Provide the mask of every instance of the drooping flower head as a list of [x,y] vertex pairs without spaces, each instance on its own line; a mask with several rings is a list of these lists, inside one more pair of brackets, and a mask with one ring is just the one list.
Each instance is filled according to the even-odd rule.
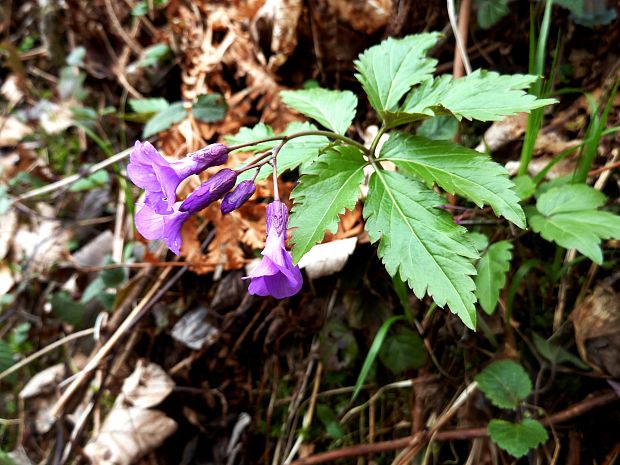
[[184,222],[192,215],[203,209],[233,187],[237,176],[235,172],[227,168],[217,173],[199,187],[182,202],[175,202],[172,207],[172,211],[162,214],[156,211],[152,206],[145,203],[135,216],[136,227],[142,236],[149,240],[164,240],[172,252],[179,256],[182,242],[181,231]]
[[303,283],[303,279],[299,267],[293,264],[292,258],[285,245],[288,221],[288,209],[282,202],[276,200],[267,206],[266,215],[266,225],[267,231],[266,244],[262,253],[263,257],[260,263],[245,279],[251,279],[248,291],[252,295],[265,296],[270,295],[279,299],[289,297],[299,292]]
[[237,177],[237,173],[233,170],[225,168],[219,171],[188,196],[182,203],[179,208],[180,211],[187,211],[196,212],[203,209],[215,200],[219,199],[234,187]]
[[146,191],[145,204],[150,206],[152,210],[160,214],[172,214],[173,206],[176,201],[176,190],[179,184],[188,176],[202,172],[207,168],[225,163],[228,156],[228,148],[222,144],[212,144],[198,151],[188,154],[184,159],[173,162],[166,161],[156,149],[148,142],[136,141],[134,148],[130,155],[130,162],[127,168],[128,176],[134,184]]
[[191,215],[191,213],[179,211],[180,202],[176,202],[172,208],[174,212],[164,215],[158,213],[149,206],[145,204],[135,215],[135,224],[137,229],[143,237],[149,240],[164,240],[170,250],[177,255],[180,255],[180,249],[182,242],[181,230],[184,223]]
[[228,193],[223,197],[220,208],[222,213],[225,214],[229,213],[243,205],[254,193],[256,189],[254,182],[249,180],[246,180],[239,183],[239,184],[233,191]]

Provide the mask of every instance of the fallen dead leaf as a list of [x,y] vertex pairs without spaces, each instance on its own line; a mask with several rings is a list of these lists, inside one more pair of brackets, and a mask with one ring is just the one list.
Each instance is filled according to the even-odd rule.
[[577,347],[581,358],[598,371],[605,372],[615,377],[620,377],[620,296],[614,289],[612,285],[615,280],[620,278],[620,276],[597,285],[593,293],[574,309],[570,317],[574,325]]
[[171,393],[175,383],[159,365],[140,360],[132,374],[126,378],[123,384],[122,389],[123,400],[136,407],[144,408],[145,409],[157,405]]
[[338,18],[341,22],[351,26],[354,30],[368,34],[372,34],[381,28],[387,25],[392,12],[392,0],[328,0],[331,9],[336,12]]
[[206,321],[206,317],[208,313],[208,309],[203,307],[187,312],[174,326],[171,332],[172,337],[193,350],[200,350],[206,345],[213,342],[219,333],[219,330]]
[[20,399],[26,399],[41,395],[46,395],[55,392],[58,387],[58,383],[62,382],[65,372],[65,365],[61,363],[47,368],[33,376],[22,389],[19,394]]
[[178,428],[176,422],[160,411],[133,407],[127,408],[113,408],[104,421],[99,434],[90,441],[84,449],[84,453],[91,461],[93,465],[129,465],[136,459],[148,453],[157,447]]
[[0,262],[0,296],[3,296],[8,293],[15,283],[12,273],[9,267],[4,263]]
[[11,246],[17,226],[17,214],[12,208],[3,215],[0,215],[0,259],[5,258]]
[[12,146],[16,146],[21,139],[33,132],[32,128],[23,123],[13,116],[0,116],[0,147]]
[[310,279],[315,279],[333,274],[342,270],[346,263],[349,257],[353,252],[357,242],[357,238],[353,237],[352,238],[337,240],[331,242],[315,245],[303,256],[299,262],[299,267],[305,270]]

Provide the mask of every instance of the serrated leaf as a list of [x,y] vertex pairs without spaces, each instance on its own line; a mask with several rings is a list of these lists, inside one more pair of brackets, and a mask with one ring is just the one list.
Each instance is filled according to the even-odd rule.
[[129,99],[129,105],[134,112],[143,114],[146,113],[154,113],[159,112],[168,108],[170,104],[163,98],[146,98],[144,99]]
[[531,380],[521,365],[511,360],[503,360],[494,362],[487,367],[475,377],[478,387],[493,404],[500,408],[513,409],[530,394],[532,387]]
[[457,133],[458,127],[458,123],[456,119],[449,115],[443,115],[435,117],[423,121],[418,128],[416,132],[417,135],[434,140],[453,140]]
[[293,245],[292,252],[293,259],[295,263],[317,243],[321,241],[326,230],[335,233],[337,229],[338,215],[354,208],[360,193],[359,188],[364,179],[364,168],[366,164],[359,149],[349,146],[341,146],[329,149],[314,163],[302,173],[299,183],[291,193],[291,198],[295,201],[290,218],[289,227],[293,229],[291,242]]
[[403,172],[420,177],[429,185],[435,183],[450,194],[457,194],[469,199],[480,207],[489,204],[497,215],[503,216],[521,228],[526,228],[525,217],[516,194],[513,190],[514,184],[510,181],[507,170],[485,155],[449,141],[435,141],[421,137],[396,132],[392,134],[381,150],[381,159],[393,161]]
[[510,268],[510,262],[512,258],[512,244],[506,241],[501,241],[492,244],[478,262],[477,269],[478,273],[476,277],[476,294],[480,304],[484,311],[490,315],[494,313],[499,297],[500,292],[504,287],[506,283],[506,274]]
[[473,244],[477,251],[482,252],[488,247],[489,243],[487,236],[481,233],[475,232],[469,232],[468,236],[470,240]]
[[448,213],[435,207],[445,204],[445,200],[421,183],[396,172],[378,171],[371,176],[368,195],[363,212],[371,242],[380,241],[378,252],[389,274],[393,276],[398,274],[402,280],[407,282],[418,298],[422,298],[427,291],[438,306],[442,307],[447,304],[451,311],[459,316],[466,326],[475,329],[475,285],[472,277],[476,272],[470,260],[478,258],[478,254],[466,235],[466,229],[455,224]]
[[286,105],[315,120],[325,127],[334,131],[340,134],[345,134],[351,124],[355,114],[357,103],[357,97],[350,91],[329,90],[320,88],[312,88],[314,89],[287,91],[281,91],[280,94],[282,100]]
[[361,83],[368,97],[371,104],[378,112],[381,118],[384,111],[395,109],[403,95],[413,86],[431,77],[436,66],[437,60],[426,57],[427,51],[436,43],[441,35],[436,32],[413,35],[400,39],[389,38],[362,53],[355,62],[355,66],[358,72],[356,76]]
[[[326,137],[322,136],[311,135],[295,138],[288,141],[279,152],[277,158],[277,162],[278,174],[298,168],[302,164],[310,163],[316,159],[322,149],[328,145],[329,141]],[[293,133],[317,130],[315,126],[307,122],[300,122],[296,121],[289,124],[286,130],[282,132],[283,135],[294,134]],[[264,165],[260,170],[257,180],[262,180],[272,175],[272,167],[269,165]],[[238,178],[239,182],[246,179],[251,179],[256,171],[250,170],[241,174]],[[276,141],[263,144],[273,146],[277,145],[280,141]]]
[[548,433],[540,422],[532,419],[526,419],[519,423],[513,423],[503,420],[494,419],[489,422],[488,429],[490,438],[500,447],[505,450],[513,456],[519,458],[527,454],[528,450],[535,448],[547,441],[548,437]]
[[533,230],[541,235],[544,239],[554,242],[567,249],[575,249],[598,264],[602,264],[603,256],[600,244],[603,239],[620,239],[620,217],[608,212],[595,210],[605,202],[605,196],[591,187],[581,184],[556,187],[545,192],[537,199],[536,210],[528,210],[529,222]]
[[533,196],[536,191],[536,184],[532,178],[527,175],[521,175],[513,178],[513,182],[515,186],[514,190],[518,196],[521,201],[526,200]]
[[203,122],[210,123],[221,121],[225,118],[228,107],[223,95],[219,93],[213,93],[211,94],[207,94],[199,95],[192,107],[192,116],[196,119]]
[[385,340],[380,349],[379,356],[382,363],[394,374],[400,374],[408,370],[420,368],[424,366],[427,362],[427,353],[422,339],[417,332],[402,326],[396,329],[393,334],[389,335]]
[[477,10],[477,19],[479,26],[483,29],[489,29],[505,16],[509,13],[508,0],[480,0],[476,2]]
[[[271,127],[264,123],[259,123],[251,128],[243,127],[234,135],[230,135],[225,137],[226,142],[231,145],[238,145],[275,136],[275,133]],[[253,153],[264,151],[274,147],[280,141],[272,141],[242,148],[237,150],[244,152],[255,152]]]
[[456,80],[446,75],[427,81],[409,93],[403,105],[397,110],[384,115],[389,127],[392,127],[437,115],[451,114],[459,120],[463,118],[470,120],[474,119],[482,121],[498,121],[507,116],[522,112],[527,112],[556,102],[556,99],[539,99],[525,91],[538,78],[533,75],[501,75],[493,71],[477,70],[471,74]]
[[163,110],[155,114],[146,124],[143,130],[143,138],[147,138],[159,132],[169,129],[174,124],[181,122],[187,115],[182,102],[177,102],[170,105]]

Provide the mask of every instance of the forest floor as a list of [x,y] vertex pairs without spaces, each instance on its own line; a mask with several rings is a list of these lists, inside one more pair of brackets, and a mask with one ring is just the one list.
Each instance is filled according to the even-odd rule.
[[[509,238],[515,248],[495,313],[478,312],[478,332],[467,329],[457,316],[414,294],[387,273],[365,229],[361,203],[342,216],[336,233],[326,233],[323,243],[339,243],[331,252],[319,251],[304,268],[305,284],[299,295],[281,300],[251,296],[241,278],[264,246],[266,201],[274,197],[273,185],[262,180],[254,197],[234,214],[223,216],[215,204],[185,223],[180,258],[158,241],[147,241],[135,230],[133,218],[140,193],[128,180],[125,167],[134,141],[148,139],[164,154],[176,158],[262,122],[278,132],[304,117],[281,103],[279,91],[317,86],[363,93],[352,64],[360,52],[384,39],[427,31],[444,33],[429,55],[438,60],[437,74],[464,75],[445,2],[310,0],[265,0],[201,2],[178,0],[10,0],[0,5],[0,74],[0,464],[105,464],[464,463],[620,464],[620,374],[620,242],[604,241],[605,258],[601,266],[526,231],[516,231],[487,210],[454,208],[455,220],[493,238]],[[599,139],[587,182],[606,194],[609,211],[619,212],[620,98],[612,93],[620,74],[620,33],[617,4],[584,0],[586,14],[554,5],[545,53],[546,75],[553,69],[551,94],[560,101],[545,111],[530,167],[532,178],[555,159],[546,180],[572,174],[580,160],[578,147],[610,98],[605,134]],[[531,17],[537,31],[545,2],[462,1],[461,22],[472,67],[513,74],[529,72]],[[512,171],[519,160],[528,118],[520,114],[492,124],[465,122],[442,129],[468,147],[485,146],[494,159]],[[493,361],[516,360],[531,380],[527,397],[514,409],[498,409],[476,387],[475,376]],[[532,417],[541,422],[549,435],[518,460],[490,440],[487,426],[492,419],[519,421]],[[347,135],[368,145],[379,123],[364,100]],[[507,3],[509,12],[491,26],[480,10]],[[280,195],[287,202],[297,179],[293,172],[280,179]],[[380,328],[389,329],[380,352],[373,344]],[[250,155],[233,152],[227,165],[233,167]],[[201,182],[193,178],[179,192],[187,194]],[[385,321],[404,314],[413,316],[387,327]],[[369,353],[377,357],[371,365],[363,364]]]

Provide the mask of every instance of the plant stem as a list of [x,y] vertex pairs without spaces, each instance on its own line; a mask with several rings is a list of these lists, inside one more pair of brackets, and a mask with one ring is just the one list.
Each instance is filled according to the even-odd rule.
[[236,150],[246,147],[256,145],[267,142],[276,141],[287,141],[295,138],[307,136],[322,136],[341,141],[345,143],[356,147],[366,154],[370,151],[362,144],[346,136],[329,131],[317,130],[312,131],[304,131],[287,135],[274,136],[253,141],[232,146],[229,147],[230,152]]
[[284,138],[273,150],[271,160],[273,171],[274,196],[274,201],[280,201],[278,186],[277,181],[277,156],[279,152],[284,145],[288,140],[288,138]]
[[266,164],[271,160],[267,157],[273,157],[273,151],[269,150],[260,154],[249,164],[239,169],[235,170],[238,175],[244,172],[255,168],[259,168]]
[[386,127],[382,125],[381,127],[374,138],[371,144],[370,148],[368,152],[369,157],[376,158],[376,156],[375,152],[379,142],[386,130]]

